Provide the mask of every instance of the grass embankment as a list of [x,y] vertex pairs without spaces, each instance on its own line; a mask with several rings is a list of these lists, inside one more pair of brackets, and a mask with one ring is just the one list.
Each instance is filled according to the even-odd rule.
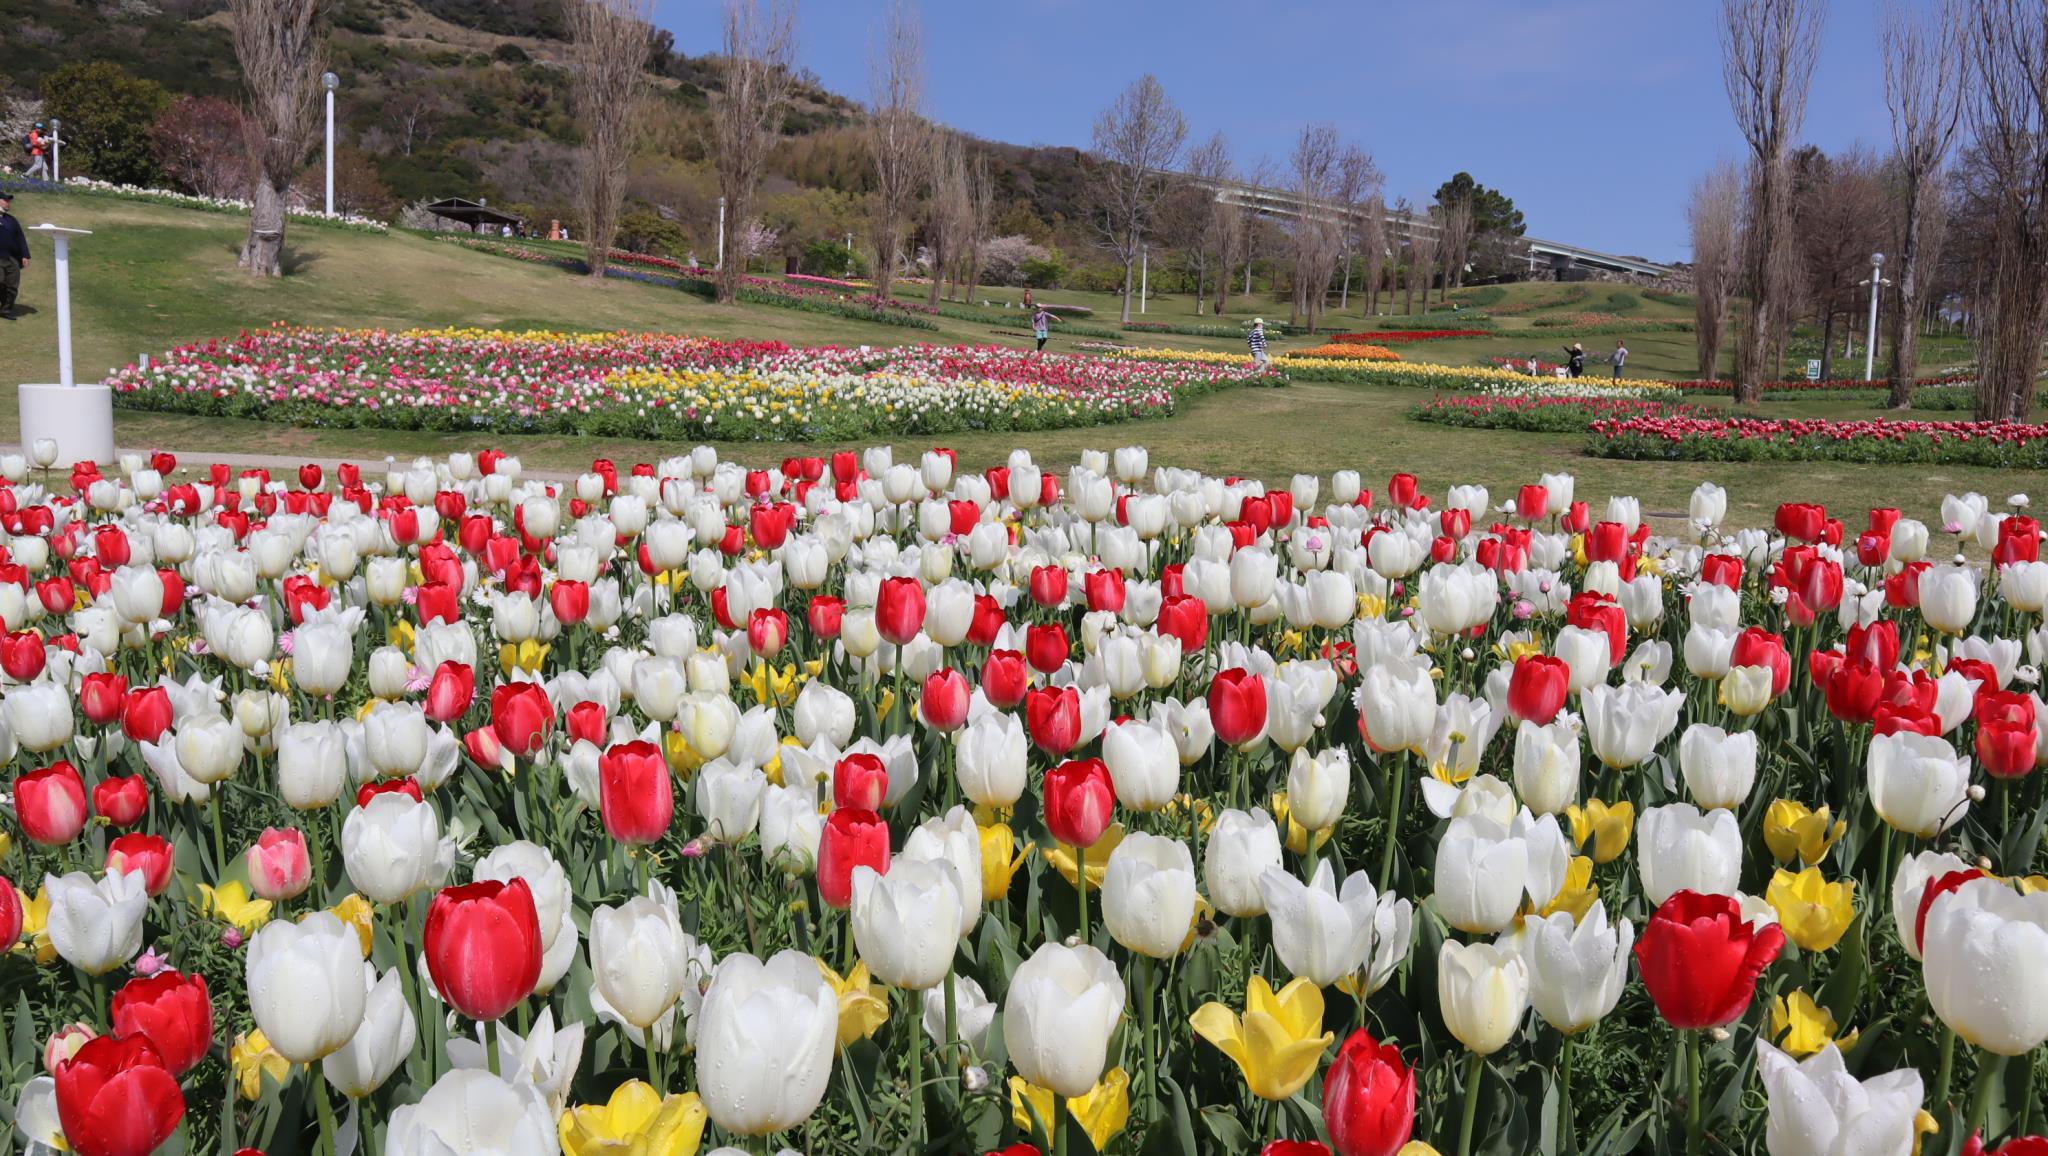
[[[291,276],[275,283],[251,282],[232,263],[244,226],[234,217],[102,198],[24,198],[15,209],[27,224],[49,220],[96,230],[75,248],[73,280],[78,373],[89,380],[146,352],[272,323],[396,328],[459,325],[520,328],[657,330],[807,343],[924,340],[1026,344],[988,324],[941,317],[937,334],[755,305],[719,307],[675,290],[621,281],[600,283],[404,234],[377,236],[294,224],[289,238]],[[1686,493],[1706,478],[1731,487],[1735,521],[1761,521],[1778,501],[1803,496],[1851,512],[1870,505],[1900,505],[1928,517],[1942,493],[1973,488],[1993,495],[2039,487],[2039,479],[1987,470],[1779,463],[1693,468],[1587,458],[1584,435],[1457,430],[1402,420],[1423,394],[1416,390],[1301,382],[1283,391],[1237,391],[1191,401],[1174,417],[1117,428],[949,437],[969,468],[989,466],[1020,445],[1055,467],[1074,461],[1081,449],[1142,441],[1158,461],[1284,482],[1292,473],[1358,468],[1377,486],[1396,469],[1416,472],[1430,492],[1456,482],[1481,482],[1502,496],[1547,470],[1578,473],[1581,496],[1636,493],[1654,510],[1683,510]],[[302,429],[262,423],[123,412],[116,421],[122,446],[171,448],[195,459],[223,452],[370,459],[477,448],[477,439],[460,434]],[[55,380],[54,320],[47,249],[39,243],[22,295],[35,312],[0,328],[0,443],[16,438],[14,382]],[[535,467],[574,470],[600,455],[643,461],[658,451],[648,442],[555,437],[493,438]],[[1503,321],[1499,337],[1408,346],[1402,354],[1414,360],[1479,361],[1493,344],[1550,337],[1528,327],[1541,309]],[[1691,367],[1660,362],[1691,351],[1687,336],[1629,335],[1632,371],[1686,377]],[[1867,397],[1772,402],[1768,412],[1785,416],[1869,417]],[[1093,325],[1115,323],[1113,295],[1048,293],[1042,299],[1096,305]],[[1143,344],[1191,348],[1235,348],[1228,340],[1143,335]],[[777,461],[790,447],[756,444],[729,447],[743,461]],[[1191,300],[1156,300],[1147,316],[1194,319]],[[1644,299],[1631,317],[1683,315],[1683,308]],[[1557,291],[1557,286],[1515,286],[1507,297]],[[994,301],[1018,291],[987,289],[976,295]],[[1356,309],[1342,323],[1367,328]]]

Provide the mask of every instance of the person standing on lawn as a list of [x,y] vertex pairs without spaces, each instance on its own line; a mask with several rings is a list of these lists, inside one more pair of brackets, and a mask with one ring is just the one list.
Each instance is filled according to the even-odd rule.
[[1032,324],[1036,345],[1035,352],[1042,353],[1048,339],[1050,326],[1054,318],[1048,309],[1040,307],[1032,317]]
[[1618,338],[1615,349],[1609,359],[1613,372],[1613,380],[1619,381],[1622,377],[1628,353],[1625,343]]
[[1263,319],[1256,317],[1248,335],[1248,343],[1254,363],[1261,366],[1268,364],[1267,343]]
[[1566,348],[1568,376],[1575,379],[1582,376],[1585,368],[1585,354],[1582,343],[1575,343],[1571,346]]
[[50,149],[43,122],[36,122],[23,142],[31,160],[25,174],[26,178],[48,180],[50,175],[46,153]]
[[30,252],[23,227],[11,213],[12,194],[0,189],[0,319],[16,320],[15,309],[23,266],[30,260]]

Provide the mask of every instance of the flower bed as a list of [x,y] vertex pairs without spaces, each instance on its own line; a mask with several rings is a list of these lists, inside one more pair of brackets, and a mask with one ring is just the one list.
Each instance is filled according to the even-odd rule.
[[1594,421],[1685,416],[1707,412],[1700,408],[1611,391],[1587,390],[1567,385],[1562,392],[1539,386],[1501,388],[1480,396],[1450,396],[1433,398],[1408,412],[1412,420],[1466,428],[1503,429],[1529,432],[1585,432]]
[[1246,365],[1204,368],[1067,356],[1034,356],[1011,348],[927,346],[795,349],[775,342],[732,342],[658,335],[275,329],[179,348],[144,368],[129,367],[108,379],[123,407],[283,421],[316,426],[560,433],[625,437],[692,437],[739,440],[853,437],[892,429],[912,432],[1069,427],[1172,413],[1178,399],[1226,386],[1279,378]]
[[[1528,384],[1533,379],[1527,374],[1491,367],[1460,367],[1411,362],[1359,361],[1334,361],[1330,359],[1295,359],[1282,355],[1274,360],[1300,380],[1331,380],[1430,390],[1473,389]],[[1133,350],[1121,355],[1138,359],[1203,361],[1248,360],[1248,355],[1182,350]],[[1618,382],[1594,378],[1580,378],[1573,384],[1589,390],[1670,391],[1669,383],[1652,379],[1625,378]]]
[[[1020,449],[979,472],[938,447],[903,461],[887,446],[742,464],[686,442],[552,484],[496,448],[362,471],[207,468],[162,453],[51,478],[0,454],[7,806],[0,810],[0,983],[11,998],[0,1094],[20,1144],[91,1155],[352,1150],[407,1156],[697,1156],[716,1151],[1338,1155],[1548,1150],[1513,1121],[1579,1138],[1576,1152],[1911,1153],[1932,1103],[1954,1148],[2028,1154],[2026,1085],[1990,1113],[1966,1106],[2048,1042],[2038,809],[2042,719],[2025,647],[2048,602],[2039,523],[1974,493],[1844,523],[1822,505],[1787,501],[1765,525],[1730,524],[1731,495],[1708,482],[1654,527],[1626,494],[1590,506],[1569,474],[1425,495],[1413,475],[1296,477],[1285,490],[1176,468],[1133,445],[1047,470]],[[601,363],[607,338],[506,344],[507,362]],[[642,364],[674,358],[687,339],[647,339]],[[1932,564],[1973,542],[1982,564]]]
[[1873,420],[1833,421],[1817,419],[1683,418],[1674,417],[1595,421],[1590,451],[1598,456],[1635,459],[1709,461],[1832,460],[1869,463],[1926,463],[2032,469],[2048,468],[2048,426],[2020,423]]
[[[111,183],[82,177],[68,178],[60,184],[10,175],[0,175],[0,188],[16,194],[75,194],[131,200],[218,213],[247,214],[253,207],[251,202],[241,199],[208,197],[171,190]],[[339,214],[331,218],[315,209],[287,208],[287,216],[292,222],[376,233],[387,233],[390,227],[387,222],[351,214]]]
[[1338,334],[1332,338],[1333,343],[1385,345],[1389,344],[1493,336],[1492,331],[1476,329],[1391,329],[1375,331]]
[[784,276],[783,280],[789,283],[805,286],[812,286],[855,293],[870,292],[873,288],[871,283],[860,280],[845,279],[798,273],[791,273]]
[[1333,342],[1322,346],[1288,351],[1283,355],[1290,358],[1313,359],[1329,359],[1359,361],[1401,361],[1400,354],[1382,346],[1358,343],[1345,343]]
[[[1812,380],[1800,379],[1764,382],[1760,387],[1764,394],[1796,394],[1889,391],[1889,382],[1885,379],[1844,379]],[[1686,392],[1729,396],[1733,395],[1734,383],[1728,379],[1711,380],[1683,380],[1670,383],[1673,387]],[[1916,388],[1973,386],[1975,378],[1968,375],[1946,375],[1916,379]]]

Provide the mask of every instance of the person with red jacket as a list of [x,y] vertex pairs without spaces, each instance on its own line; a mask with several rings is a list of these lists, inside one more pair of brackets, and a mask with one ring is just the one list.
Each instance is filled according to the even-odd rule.
[[36,122],[23,143],[30,157],[30,163],[25,175],[30,179],[50,179],[47,154],[49,150],[49,140],[43,122]]

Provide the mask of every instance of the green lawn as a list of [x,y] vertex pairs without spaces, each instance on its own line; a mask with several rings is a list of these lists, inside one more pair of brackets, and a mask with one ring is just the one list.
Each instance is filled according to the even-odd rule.
[[[77,246],[73,272],[79,374],[90,379],[143,353],[272,323],[395,327],[461,325],[525,328],[664,330],[727,337],[775,338],[795,342],[1024,341],[993,336],[989,325],[941,318],[938,334],[761,306],[718,307],[676,290],[623,281],[598,282],[401,233],[385,237],[294,224],[290,234],[293,274],[278,283],[251,282],[232,265],[243,224],[236,217],[96,198],[23,198],[15,212],[29,225],[47,220],[96,230]],[[1404,420],[1420,391],[1306,382],[1287,389],[1237,391],[1195,400],[1169,419],[1031,435],[981,434],[948,439],[972,468],[993,464],[1019,444],[1053,466],[1072,462],[1082,449],[1146,443],[1157,461],[1284,482],[1292,473],[1357,468],[1377,487],[1397,469],[1416,472],[1431,493],[1455,482],[1484,482],[1500,497],[1547,470],[1576,472],[1583,497],[1635,492],[1651,510],[1676,511],[1700,479],[1729,486],[1740,516],[1761,520],[1778,501],[1804,496],[1847,510],[1896,504],[1930,518],[1941,494],[1973,488],[1994,495],[2040,487],[2039,479],[1984,470],[1806,464],[1678,467],[1587,458],[1581,436],[1457,430]],[[456,434],[300,429],[263,424],[124,412],[116,420],[123,447],[170,448],[198,461],[219,452],[371,459],[478,447]],[[48,259],[38,259],[26,276],[22,297],[36,312],[0,330],[0,394],[22,381],[55,380],[54,325]],[[646,461],[672,448],[641,442],[512,436],[498,440],[535,467],[574,471],[597,456]],[[1632,365],[1688,376],[1689,337],[1631,334]],[[1498,342],[1537,339],[1538,334],[1410,347],[1414,359],[1477,362]],[[1867,416],[1867,398],[1766,403],[1772,415]],[[1114,323],[1114,296],[1047,292],[1041,299],[1095,304],[1094,324]],[[743,461],[777,461],[790,447],[753,444],[729,447]],[[1169,297],[1147,316],[1193,317],[1191,301]],[[1142,343],[1216,348],[1228,341],[1146,336]],[[0,442],[17,436],[14,405],[0,402]],[[1684,312],[1645,300],[1634,317]],[[1515,286],[1511,293],[1555,292],[1557,286]],[[1592,306],[1609,287],[1594,286]],[[1256,309],[1285,315],[1262,300]]]

